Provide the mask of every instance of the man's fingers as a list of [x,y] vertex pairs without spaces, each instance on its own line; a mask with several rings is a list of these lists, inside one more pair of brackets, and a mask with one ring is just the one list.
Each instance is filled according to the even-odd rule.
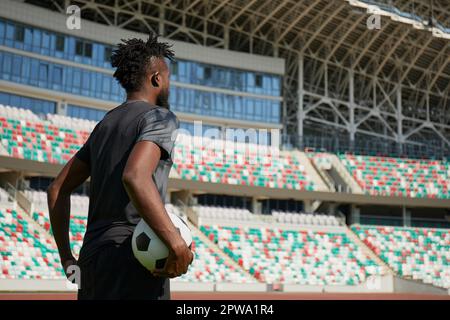
[[179,276],[179,275],[173,272],[169,272],[164,269],[157,269],[152,272],[153,275],[159,277],[173,278]]

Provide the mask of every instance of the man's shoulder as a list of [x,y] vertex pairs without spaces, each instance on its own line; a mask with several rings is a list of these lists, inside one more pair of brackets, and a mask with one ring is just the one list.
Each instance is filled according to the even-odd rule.
[[176,115],[172,111],[167,108],[159,106],[154,106],[154,107],[150,109],[143,112],[143,118],[150,122],[164,122],[173,123],[177,125],[178,127],[179,121]]

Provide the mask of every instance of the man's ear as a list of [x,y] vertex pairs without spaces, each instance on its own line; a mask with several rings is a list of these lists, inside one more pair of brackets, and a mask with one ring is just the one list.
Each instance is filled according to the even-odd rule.
[[159,73],[157,72],[155,73],[151,76],[151,82],[153,87],[159,87],[159,82],[158,84],[159,77]]

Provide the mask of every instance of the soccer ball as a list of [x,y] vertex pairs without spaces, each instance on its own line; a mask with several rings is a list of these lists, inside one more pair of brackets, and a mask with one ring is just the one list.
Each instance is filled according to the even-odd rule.
[[[169,252],[167,247],[159,238],[153,230],[147,225],[143,219],[137,224],[137,225],[134,231],[132,239],[132,248],[135,258],[145,267],[151,271],[158,269],[164,268]],[[190,249],[192,242],[192,237],[191,232],[186,223],[178,216],[168,212],[169,217]]]

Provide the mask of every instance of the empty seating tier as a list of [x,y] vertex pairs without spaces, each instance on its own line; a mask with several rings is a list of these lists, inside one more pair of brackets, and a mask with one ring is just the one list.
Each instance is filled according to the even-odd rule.
[[193,245],[191,248],[194,252],[194,260],[189,269],[188,273],[179,278],[178,280],[194,282],[217,282],[244,283],[256,282],[255,280],[247,276],[240,270],[234,267],[232,264],[228,263],[203,242],[197,235],[193,234]]
[[321,213],[293,213],[278,211],[272,211],[272,215],[278,223],[291,224],[307,225],[324,226],[338,226],[340,225],[339,221],[337,217],[333,215],[328,215]]
[[450,230],[421,228],[391,227],[359,226],[352,226],[352,230],[382,259],[392,267],[399,275],[417,280],[421,280],[427,283],[446,288],[450,288]]
[[199,218],[216,219],[229,220],[244,221],[248,221],[253,219],[253,215],[248,209],[238,208],[217,207],[213,206],[195,206],[194,209],[198,215]]
[[0,136],[1,142],[10,155],[17,158],[53,163],[64,163],[68,161],[86,140],[90,134],[86,131],[82,131],[58,127],[54,125],[40,122],[34,122],[23,120],[7,119],[0,116]]
[[60,262],[58,252],[52,240],[46,235],[41,233],[23,217],[14,210],[9,209],[3,210],[0,211],[0,267],[1,271],[0,278],[5,279],[58,279],[63,278],[63,272]]
[[228,146],[226,141],[214,142],[204,138],[202,145],[198,145],[190,138],[181,136],[175,148],[175,159],[174,168],[182,179],[207,182],[275,188],[282,188],[313,191],[317,189],[315,183],[311,180],[299,159],[294,153],[278,152],[262,146],[239,144]]
[[450,199],[450,164],[448,161],[426,160],[409,159],[386,157],[365,156],[341,154],[340,159],[362,188],[368,193],[375,195],[402,196],[409,197]]
[[246,270],[261,282],[272,283],[291,283],[307,285],[353,285],[363,282],[369,275],[381,273],[381,268],[373,261],[362,253],[364,252],[343,233],[300,231],[260,228],[219,226],[215,225],[202,225],[201,230],[227,254]]

